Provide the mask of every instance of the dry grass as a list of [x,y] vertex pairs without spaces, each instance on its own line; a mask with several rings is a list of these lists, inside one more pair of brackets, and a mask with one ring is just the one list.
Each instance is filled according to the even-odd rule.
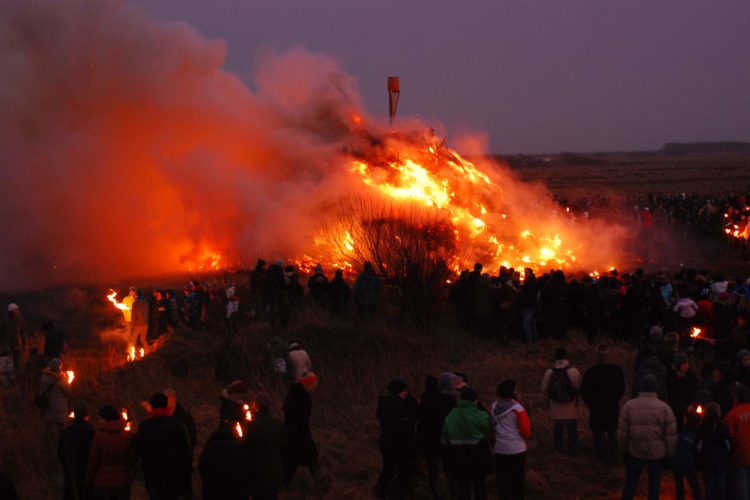
[[[513,377],[519,382],[519,396],[531,415],[533,428],[528,467],[528,498],[619,498],[623,477],[622,467],[595,463],[586,424],[586,410],[581,407],[579,433],[582,449],[577,458],[552,452],[550,424],[540,383],[543,372],[549,366],[557,342],[547,340],[531,345],[481,341],[458,332],[449,318],[428,334],[384,322],[344,321],[307,309],[283,335],[284,339],[299,341],[309,352],[321,383],[314,397],[313,432],[320,449],[322,477],[315,483],[303,468],[285,498],[370,498],[381,465],[377,445],[379,430],[375,417],[376,401],[390,377],[397,374],[405,376],[418,396],[426,376],[448,370],[466,372],[486,403],[490,401],[499,380]],[[215,370],[226,341],[220,334],[179,331],[144,360],[124,365],[124,345],[112,340],[73,351],[64,362],[78,373],[74,388],[75,397],[87,399],[95,409],[106,402],[128,407],[137,421],[148,417],[139,404],[156,391],[173,386],[182,404],[194,414],[198,429],[199,444],[195,456],[196,463],[203,444],[218,423],[218,397],[221,387],[215,380]],[[0,453],[23,498],[58,498],[61,482],[59,465],[55,463],[38,411],[30,405],[36,380],[27,380],[11,394],[5,394],[0,420]],[[265,345],[274,333],[269,327],[255,324],[244,329],[238,346],[252,388],[269,392],[279,409],[285,395],[286,383],[272,376],[265,355]],[[573,364],[583,369],[594,363],[595,350],[574,333],[567,345]],[[634,356],[629,348],[615,345],[612,350],[614,359],[629,371]],[[170,369],[178,359],[186,359],[191,369],[186,377],[174,376]],[[429,498],[425,475],[415,481],[415,498]],[[133,498],[143,498],[142,483],[137,480]],[[200,492],[200,480],[195,473],[194,490]]]

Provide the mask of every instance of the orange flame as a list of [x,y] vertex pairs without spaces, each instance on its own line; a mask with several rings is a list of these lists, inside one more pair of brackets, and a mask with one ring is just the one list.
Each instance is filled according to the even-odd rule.
[[129,309],[129,307],[125,304],[121,302],[118,302],[116,298],[117,296],[117,292],[113,290],[112,289],[110,294],[106,296],[109,301],[118,309],[122,311],[130,310]]
[[701,329],[697,327],[693,327],[692,331],[690,335],[693,338],[699,338],[699,337],[702,332],[702,330]]
[[145,349],[142,347],[137,349],[134,345],[129,345],[128,349],[127,360],[129,362],[136,361],[134,360],[145,358]]
[[696,414],[701,415],[703,413],[703,409],[701,405],[698,405],[696,409]]
[[234,427],[235,432],[238,438],[242,438],[243,436],[242,426],[241,426],[240,422],[236,422],[235,426]]
[[248,421],[252,421],[252,413],[248,404],[244,404],[243,407],[243,408],[245,415],[245,420]]
[[69,384],[72,384],[75,378],[75,374],[74,371],[70,370],[66,372],[68,385]]

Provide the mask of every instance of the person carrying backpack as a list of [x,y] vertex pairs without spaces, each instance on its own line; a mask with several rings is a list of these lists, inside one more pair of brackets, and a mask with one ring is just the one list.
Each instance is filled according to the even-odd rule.
[[571,454],[576,454],[578,445],[577,441],[578,393],[582,378],[580,372],[575,368],[571,366],[567,358],[567,349],[559,348],[555,350],[555,364],[545,372],[542,382],[542,390],[547,395],[550,415],[553,422],[553,436],[554,450],[563,452],[563,435],[567,428],[568,440],[568,449]]

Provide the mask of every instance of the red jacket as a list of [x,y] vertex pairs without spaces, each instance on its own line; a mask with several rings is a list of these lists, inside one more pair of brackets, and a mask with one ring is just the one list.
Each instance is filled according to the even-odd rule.
[[730,412],[725,416],[724,421],[728,428],[732,441],[732,460],[735,465],[746,466],[750,466],[750,403],[743,403],[734,406]]
[[124,430],[125,420],[120,419],[112,422],[103,422],[95,434],[89,457],[85,480],[87,484],[92,484],[98,487],[118,487],[130,485],[132,481],[133,448],[132,447],[133,437],[131,433]]

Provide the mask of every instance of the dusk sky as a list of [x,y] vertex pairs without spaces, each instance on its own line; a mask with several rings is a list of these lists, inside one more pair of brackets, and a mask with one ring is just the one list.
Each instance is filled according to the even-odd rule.
[[386,77],[394,74],[401,78],[400,114],[420,116],[448,134],[485,133],[489,151],[503,153],[577,151],[654,150],[666,142],[735,140],[750,140],[750,1],[669,0],[647,1],[574,0],[456,1],[432,0],[371,1],[351,0],[126,0],[126,4],[140,6],[159,20],[187,21],[209,38],[223,38],[229,47],[226,68],[242,77],[251,86],[257,58],[267,50],[281,51],[298,46],[337,57],[343,69],[355,77],[369,112],[385,117],[387,109]]

